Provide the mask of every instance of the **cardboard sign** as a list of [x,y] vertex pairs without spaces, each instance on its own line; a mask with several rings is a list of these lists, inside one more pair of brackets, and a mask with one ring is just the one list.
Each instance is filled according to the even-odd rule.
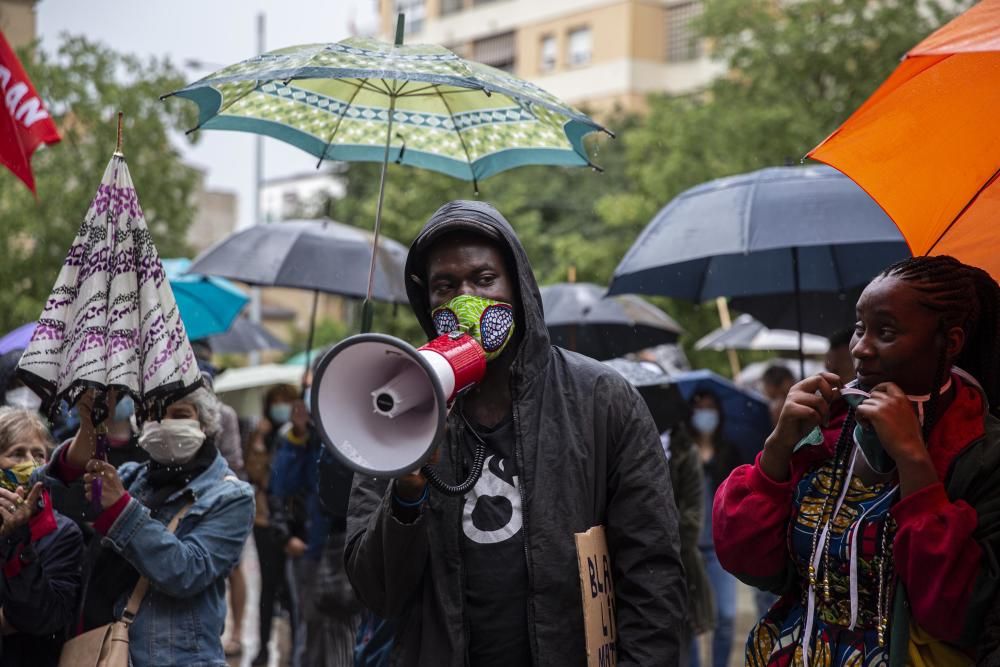
[[610,558],[603,526],[596,526],[583,533],[576,533],[575,537],[580,575],[588,667],[614,667],[617,662],[617,636],[615,620],[615,597]]

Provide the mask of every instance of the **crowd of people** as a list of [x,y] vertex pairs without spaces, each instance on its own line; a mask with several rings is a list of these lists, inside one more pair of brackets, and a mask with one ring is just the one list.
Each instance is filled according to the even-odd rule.
[[[274,618],[283,614],[291,627],[291,648],[278,661],[296,667],[411,665],[583,665],[587,660],[574,534],[604,525],[614,586],[617,665],[729,665],[734,659],[738,580],[758,590],[759,620],[746,639],[743,660],[747,665],[960,665],[1000,661],[1000,617],[997,612],[1000,470],[1000,371],[995,350],[1000,332],[1000,288],[989,274],[946,257],[915,257],[888,267],[869,284],[858,301],[855,328],[831,337],[825,372],[801,380],[781,364],[767,370],[762,385],[774,425],[769,438],[748,448],[728,439],[722,399],[707,385],[690,394],[642,394],[609,366],[550,345],[532,265],[510,224],[488,203],[458,201],[439,208],[411,245],[405,273],[411,305],[428,338],[443,333],[432,313],[470,296],[512,309],[513,319],[491,341],[485,378],[455,401],[433,461],[442,478],[465,479],[477,449],[485,452],[482,481],[462,497],[440,494],[418,470],[391,480],[354,474],[326,449],[301,388],[278,384],[267,391],[258,420],[242,419],[212,393],[211,349],[196,343],[204,385],[168,405],[163,420],[137,420],[134,399],[108,392],[109,418],[94,425],[92,392],[71,408],[41,416],[41,401],[15,375],[16,351],[0,360],[0,665],[57,665],[87,637],[125,627],[132,665],[224,665],[254,643],[242,633],[248,586],[241,561],[251,538],[260,572],[256,665],[272,664]],[[95,456],[99,437],[109,440],[106,458]]]

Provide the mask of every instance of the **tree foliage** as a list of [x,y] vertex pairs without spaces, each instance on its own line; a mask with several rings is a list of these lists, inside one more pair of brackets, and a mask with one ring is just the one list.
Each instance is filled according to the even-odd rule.
[[141,60],[78,37],[65,37],[54,55],[32,48],[19,54],[26,71],[51,112],[62,136],[61,143],[38,150],[32,161],[37,187],[37,200],[11,173],[0,174],[0,285],[0,331],[6,331],[38,317],[116,145],[117,111],[124,111],[124,151],[148,223],[161,256],[186,255],[185,233],[194,215],[192,200],[198,172],[182,163],[178,150],[169,141],[169,131],[193,126],[196,120],[191,105],[163,104],[158,96],[183,85],[183,76],[164,59]]

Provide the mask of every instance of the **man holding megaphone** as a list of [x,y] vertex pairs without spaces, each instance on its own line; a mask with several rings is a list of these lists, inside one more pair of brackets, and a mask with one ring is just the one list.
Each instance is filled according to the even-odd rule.
[[[358,459],[355,469],[376,472],[363,462],[381,455],[377,446],[367,447],[358,434],[391,432],[401,442],[421,429],[418,418],[436,420],[433,399],[405,403],[416,391],[418,378],[432,377],[436,395],[446,403],[432,431],[434,467],[373,477],[357,474],[350,505],[346,562],[349,577],[366,606],[396,624],[392,664],[431,666],[586,665],[584,627],[574,534],[604,524],[614,576],[619,665],[677,665],[686,591],[678,550],[677,516],[666,462],[654,423],[642,399],[624,379],[606,365],[550,345],[537,284],[524,250],[510,225],[496,209],[482,202],[455,201],[437,210],[412,245],[405,267],[410,304],[429,337],[447,335],[411,354],[415,361],[357,399],[365,422],[348,437],[336,437],[333,425],[323,436],[350,451],[343,460]],[[471,356],[477,382],[471,389],[451,344],[463,345],[464,334],[476,341],[475,354],[485,356],[485,369]],[[321,386],[313,390],[314,414],[324,415],[323,401],[349,392]],[[454,495],[437,490],[462,479],[481,465],[482,471]],[[340,374],[338,384],[365,384],[364,373]],[[452,366],[438,371],[434,345]],[[339,359],[360,363],[364,356],[339,353]],[[379,360],[395,354],[386,347]],[[442,478],[429,485],[426,474]],[[320,416],[323,425],[337,420]]]

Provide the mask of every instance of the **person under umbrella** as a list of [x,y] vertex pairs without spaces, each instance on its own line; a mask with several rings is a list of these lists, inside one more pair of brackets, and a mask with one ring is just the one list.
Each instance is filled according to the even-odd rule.
[[30,664],[36,667],[56,667],[64,640],[77,608],[81,586],[79,555],[83,548],[81,532],[74,522],[54,508],[51,496],[38,482],[30,483],[33,472],[47,461],[53,443],[47,427],[36,411],[6,406],[0,408],[0,548],[0,633],[3,637],[0,652],[0,667],[19,667]]
[[[161,666],[166,655],[172,664],[226,665],[221,639],[225,617],[225,581],[240,556],[252,524],[254,502],[251,487],[231,474],[214,441],[219,431],[218,400],[204,386],[167,406],[163,421],[145,421],[138,443],[150,456],[148,463],[127,463],[116,469],[111,463],[94,458],[96,437],[91,394],[85,394],[78,403],[82,426],[74,439],[60,446],[39,474],[48,487],[63,487],[83,481],[87,504],[91,504],[95,478],[102,479],[100,502],[102,510],[92,525],[99,538],[83,557],[88,575],[78,628],[85,632],[119,619],[126,602],[142,577],[150,586],[129,630],[130,662],[137,667]],[[182,517],[174,532],[165,525],[177,516]],[[64,513],[81,515],[85,508],[66,507]]]
[[867,286],[857,304],[858,319],[850,347],[857,366],[857,382],[847,385],[828,371],[799,382],[789,391],[776,425],[756,463],[737,468],[717,491],[713,514],[714,541],[721,565],[745,582],[783,594],[751,631],[746,646],[746,665],[824,664],[943,665],[996,664],[1000,654],[1000,635],[995,612],[1000,575],[995,554],[1000,548],[1000,523],[994,509],[1000,501],[1000,360],[995,351],[1000,330],[1000,287],[988,273],[946,256],[921,256],[890,265]]

